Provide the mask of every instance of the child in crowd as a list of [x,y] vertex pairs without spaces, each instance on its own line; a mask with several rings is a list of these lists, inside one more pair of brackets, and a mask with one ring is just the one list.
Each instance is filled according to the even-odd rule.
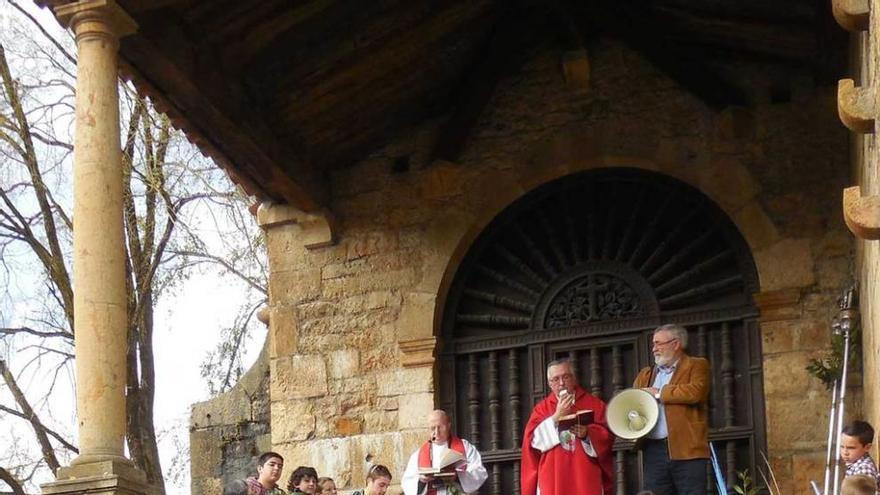
[[299,466],[292,472],[288,485],[288,489],[292,494],[297,493],[303,493],[311,495],[315,495],[317,487],[318,476],[316,471],[313,467],[305,466]]
[[247,478],[246,482],[248,486],[248,490],[251,495],[286,495],[284,491],[277,483],[280,480],[283,469],[283,457],[275,452],[265,452],[258,458],[257,467],[257,476],[253,477]]
[[372,466],[368,472],[366,479],[367,485],[363,491],[356,491],[351,495],[385,495],[391,483],[392,477],[388,468],[383,465],[377,464]]
[[253,490],[250,490],[246,480],[237,479],[230,482],[225,485],[223,491],[223,495],[253,495]]
[[874,495],[877,491],[877,482],[873,477],[864,475],[856,475],[846,477],[843,482],[841,488],[841,495]]
[[868,476],[875,480],[875,484],[880,483],[880,473],[869,452],[871,448],[874,436],[874,430],[869,423],[862,421],[855,421],[842,429],[842,433],[840,441],[841,457],[846,465],[845,477],[861,475]]
[[318,488],[317,495],[337,495],[337,491],[334,480],[328,477],[320,477],[317,482]]

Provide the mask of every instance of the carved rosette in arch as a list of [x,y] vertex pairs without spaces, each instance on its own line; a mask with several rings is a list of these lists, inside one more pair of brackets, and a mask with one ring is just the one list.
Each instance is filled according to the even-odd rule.
[[[640,368],[650,364],[651,331],[663,322],[686,325],[693,343],[691,353],[711,360],[713,377],[708,412],[711,439],[716,444],[727,479],[736,479],[736,471],[757,469],[758,450],[765,448],[762,361],[753,294],[758,293],[757,272],[747,245],[729,218],[701,192],[677,180],[653,172],[618,168],[587,171],[554,181],[524,196],[496,217],[473,243],[455,274],[444,306],[439,355],[438,396],[441,407],[451,413],[458,432],[479,446],[490,476],[480,493],[495,495],[519,492],[520,467],[519,460],[523,427],[534,405],[547,395],[546,362],[560,358],[572,359],[580,384],[605,401],[632,383]],[[642,484],[638,454],[619,442],[614,448],[616,483],[614,495],[633,495]]]
[[596,322],[627,319],[656,314],[658,307],[652,288],[643,277],[623,263],[613,262],[600,263],[590,262],[573,268],[563,277],[559,277],[556,282],[549,287],[535,313],[533,328],[551,329],[581,326]]

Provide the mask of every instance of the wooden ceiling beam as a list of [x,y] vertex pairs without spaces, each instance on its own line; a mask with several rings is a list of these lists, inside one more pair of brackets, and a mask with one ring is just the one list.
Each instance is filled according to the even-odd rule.
[[504,10],[496,15],[495,27],[488,37],[480,54],[472,62],[471,66],[464,74],[455,91],[453,112],[440,128],[431,152],[431,159],[453,162],[458,160],[475,126],[495,91],[499,81],[522,63],[524,49],[536,19],[530,18],[517,1],[505,2]]
[[165,8],[182,6],[191,3],[193,0],[117,0],[120,5],[125,11],[131,15],[136,15]]
[[403,33],[350,64],[343,64],[321,77],[300,81],[287,78],[279,79],[279,83],[295,89],[283,95],[284,100],[279,102],[279,111],[295,113],[297,120],[307,121],[312,118],[318,118],[329,108],[344,108],[336,107],[386,75],[409,72],[416,67],[425,67],[424,53],[433,53],[429,48],[437,49],[444,43],[455,44],[452,36],[457,28],[479,24],[491,9],[490,1],[484,0],[455,4]]
[[814,58],[818,47],[816,37],[810,26],[788,25],[696,15],[677,9],[665,7],[654,7],[652,11],[657,23],[667,39],[677,42],[710,46],[748,52],[773,58],[804,62],[808,62]]
[[316,211],[326,204],[327,188],[317,171],[297,155],[294,150],[280,141],[259,116],[249,111],[248,102],[232,81],[218,70],[219,65],[208,51],[189,42],[181,31],[161,17],[140,16],[140,32],[121,41],[120,53],[137,74],[135,80],[139,79],[168,106],[170,111],[184,117],[189,131],[203,137],[202,144],[207,144],[229,162],[234,169],[233,173],[259,189],[265,199],[288,203],[305,211]]
[[605,33],[624,42],[637,51],[655,66],[710,107],[716,109],[721,109],[731,105],[748,105],[748,98],[745,91],[734,83],[718,74],[711,64],[706,50],[669,39],[665,26],[656,18],[649,15],[644,8],[636,9],[622,3],[608,4],[599,0],[588,1],[588,7],[580,9],[579,25],[596,32]]

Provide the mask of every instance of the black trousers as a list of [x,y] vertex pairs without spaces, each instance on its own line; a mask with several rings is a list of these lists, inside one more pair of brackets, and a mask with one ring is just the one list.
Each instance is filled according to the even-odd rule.
[[644,489],[652,491],[656,495],[705,495],[707,491],[707,459],[675,460],[669,459],[667,440],[656,440],[646,439],[643,446]]

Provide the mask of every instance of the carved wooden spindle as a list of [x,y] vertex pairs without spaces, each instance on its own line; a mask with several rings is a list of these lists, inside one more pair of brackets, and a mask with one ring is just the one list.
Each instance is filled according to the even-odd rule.
[[737,478],[736,465],[736,444],[734,440],[729,440],[726,444],[726,477],[728,492],[732,491]]
[[500,446],[501,418],[500,390],[499,383],[498,355],[496,350],[489,353],[489,386],[488,397],[490,417],[490,426],[491,436],[490,443],[492,450],[498,450]]
[[515,461],[513,468],[513,492],[511,492],[515,494],[520,493],[520,481],[521,469],[519,461]]
[[578,381],[579,384],[581,377],[580,375],[579,362],[578,364],[579,352],[576,350],[570,350],[567,358],[571,364],[572,373]]
[[480,427],[479,423],[480,411],[480,395],[478,373],[478,364],[477,357],[475,353],[468,354],[468,405],[470,425],[470,437],[471,441],[475,446],[479,446],[480,442]]
[[612,382],[614,393],[615,394],[621,391],[624,387],[623,376],[624,372],[621,346],[615,345],[612,349]]
[[492,484],[491,491],[492,495],[502,495],[501,470],[500,463],[497,462],[492,465]]
[[730,427],[734,426],[735,418],[734,390],[734,365],[730,334],[730,327],[728,322],[723,322],[721,330],[721,348],[722,354],[721,369],[723,392],[723,399],[724,427]]
[[625,452],[621,450],[615,453],[615,495],[626,495],[625,465]]
[[520,423],[520,390],[518,357],[516,349],[509,349],[509,362],[510,418],[510,423],[512,443],[512,448],[516,448],[520,447],[521,438],[520,437],[522,426]]
[[706,329],[705,325],[699,325],[697,332],[697,355],[700,357],[707,357],[707,342]]
[[595,396],[600,397],[602,390],[601,367],[599,349],[595,347],[590,349],[590,383],[591,393]]

